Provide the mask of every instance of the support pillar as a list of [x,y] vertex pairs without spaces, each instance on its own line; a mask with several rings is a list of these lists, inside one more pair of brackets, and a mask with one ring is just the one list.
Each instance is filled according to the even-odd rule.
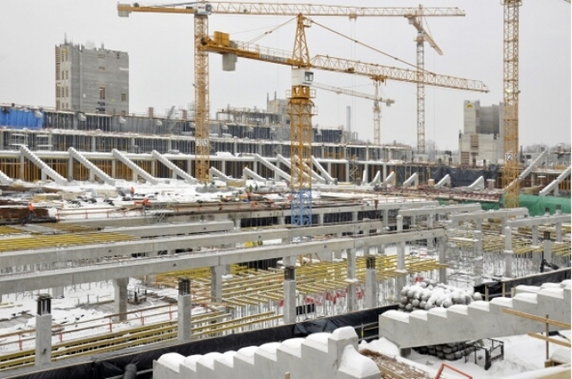
[[544,247],[543,251],[545,260],[550,263],[552,262],[552,242],[550,239],[550,232],[545,230],[544,235],[544,239],[543,243]]
[[296,322],[296,291],[295,266],[286,266],[284,273],[284,308],[283,315],[285,324],[291,324]]
[[49,295],[40,295],[37,300],[36,330],[35,347],[35,366],[47,366],[51,361],[52,346],[51,345],[52,332],[51,299]]
[[[400,242],[398,243],[397,244],[397,251],[398,255],[397,260],[397,270],[404,270],[405,268],[405,242]],[[403,230],[403,216],[399,215],[396,218],[397,228],[397,232],[402,232]]]
[[125,321],[127,318],[126,311],[127,313],[127,286],[130,278],[120,278],[113,280],[114,288],[114,309],[117,316],[117,321]]
[[346,249],[347,261],[347,277],[346,281],[348,284],[347,307],[347,311],[350,312],[355,311],[357,305],[356,292],[358,281],[356,277],[356,251],[353,249]]
[[192,308],[191,287],[191,282],[189,278],[179,278],[178,301],[178,317],[177,321],[178,325],[177,334],[178,341],[183,342],[191,340],[191,312]]
[[218,303],[222,303],[222,276],[226,267],[219,265],[217,266],[210,267],[211,271],[211,298],[213,302]]
[[505,248],[503,253],[505,262],[505,270],[504,277],[513,277],[514,252],[512,249],[512,231],[510,227],[507,226],[503,228],[504,234]]
[[536,225],[532,225],[531,227],[532,241],[532,245],[537,246],[539,245],[538,232],[538,226]]
[[319,225],[323,225],[324,223],[324,213],[318,213],[317,215],[318,219],[318,223]]
[[474,252],[473,264],[474,270],[474,280],[476,286],[482,283],[483,265],[483,244],[482,246],[483,239],[482,232],[478,230],[474,232],[475,239]]
[[365,308],[372,308],[377,307],[378,303],[378,285],[376,275],[376,256],[366,256],[366,266],[365,289]]
[[442,265],[439,269],[439,282],[442,283],[447,284],[447,267],[443,265],[448,265],[447,254],[448,244],[446,238],[440,238],[438,242],[438,254],[439,264]]

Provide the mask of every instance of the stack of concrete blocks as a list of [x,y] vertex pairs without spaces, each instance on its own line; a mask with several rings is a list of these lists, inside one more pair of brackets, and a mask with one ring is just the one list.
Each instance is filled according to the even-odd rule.
[[203,355],[194,355],[185,357],[177,353],[167,353],[154,362],[153,375],[155,379],[231,378],[236,379],[271,378],[284,379],[289,374],[290,379],[312,378],[317,379],[348,379],[352,378],[371,379],[380,377],[380,371],[376,364],[369,358],[357,352],[358,339],[357,335],[352,327],[344,327],[336,330],[332,333],[316,333],[304,338],[294,338],[279,342],[273,342],[258,346],[245,347],[237,351],[230,351],[223,353],[214,352]]
[[[481,301],[474,301],[468,305],[453,305],[448,308],[433,308],[428,311],[416,310],[410,313],[392,310],[384,313],[379,317],[379,329],[380,335],[392,341],[400,348],[405,348],[456,342],[477,339],[519,335],[531,332],[540,332],[545,331],[545,324],[502,312],[506,308],[539,316],[544,318],[547,314],[551,319],[570,324],[571,314],[571,280],[566,280],[560,283],[546,283],[541,286],[517,286],[514,298],[496,297],[489,302]],[[559,330],[551,326],[550,330]]]

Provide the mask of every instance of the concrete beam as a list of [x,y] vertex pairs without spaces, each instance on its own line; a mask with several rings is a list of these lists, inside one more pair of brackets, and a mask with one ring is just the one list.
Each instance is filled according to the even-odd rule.
[[0,268],[16,267],[26,265],[30,262],[40,263],[48,263],[74,261],[78,261],[82,259],[94,259],[112,256],[128,256],[132,254],[147,253],[151,255],[157,255],[160,251],[182,249],[199,249],[206,246],[218,247],[230,243],[244,243],[250,241],[259,241],[279,239],[289,241],[296,237],[335,234],[345,232],[351,232],[355,235],[364,234],[367,230],[376,228],[379,224],[378,220],[351,224],[317,226],[305,228],[277,229],[249,232],[239,232],[156,238],[151,240],[141,240],[92,245],[70,246],[65,249],[57,248],[7,252],[0,254]]
[[[323,241],[316,241],[300,244],[289,244],[257,247],[251,248],[200,253],[194,253],[143,259],[139,258],[126,261],[95,265],[76,268],[68,268],[46,271],[11,275],[0,278],[0,286],[3,294],[13,293],[84,283],[132,277],[139,277],[164,272],[204,267],[221,266],[244,262],[312,254],[323,254],[328,252],[359,248],[365,243],[369,245],[387,244],[426,239],[444,237],[445,229],[434,229],[430,230],[381,235],[365,236],[358,238],[340,238]],[[164,250],[166,246],[159,244],[156,249]]]
[[521,219],[513,220],[507,220],[507,226],[514,227],[532,226],[545,225],[552,225],[560,223],[565,223],[570,222],[570,215],[569,214],[565,215],[555,215],[549,216],[529,217]]
[[475,220],[492,219],[502,219],[504,220],[510,217],[524,217],[528,216],[528,208],[513,208],[511,209],[505,209],[473,212],[453,215],[449,217],[453,223],[457,223],[461,221]]
[[400,209],[398,214],[404,216],[434,215],[438,214],[439,215],[452,214],[464,212],[474,212],[482,210],[481,206],[477,203],[473,203],[471,204],[449,205],[445,206],[429,207],[418,208]]

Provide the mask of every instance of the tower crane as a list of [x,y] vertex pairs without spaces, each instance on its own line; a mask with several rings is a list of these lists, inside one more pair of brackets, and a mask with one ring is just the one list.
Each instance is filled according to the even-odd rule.
[[223,70],[233,71],[236,57],[241,57],[261,61],[286,65],[293,68],[293,80],[289,102],[292,172],[292,220],[294,225],[304,225],[311,224],[311,157],[312,129],[311,120],[313,104],[311,98],[312,94],[310,85],[314,79],[311,69],[316,69],[367,76],[377,82],[383,82],[388,79],[417,83],[422,80],[425,84],[451,88],[465,89],[485,92],[489,91],[483,82],[424,72],[421,80],[415,71],[320,55],[310,58],[306,41],[305,30],[309,25],[300,13],[297,17],[296,37],[293,54],[246,43],[231,41],[227,33],[215,32],[213,38],[205,37],[201,40],[200,50],[223,54]]
[[502,116],[504,132],[503,142],[504,146],[504,164],[502,172],[502,185],[505,191],[505,208],[511,208],[518,207],[519,203],[520,184],[518,179],[519,175],[519,161],[518,157],[519,145],[519,96],[520,92],[519,83],[519,9],[522,4],[522,0],[502,0],[503,10],[503,109]]
[[[418,76],[421,78],[424,70],[424,43],[427,42],[439,55],[443,55],[442,51],[430,35],[423,26],[423,9],[421,5],[419,5],[419,15],[414,15],[407,17],[409,21],[417,30],[416,47],[416,60]],[[417,84],[417,151],[422,154],[425,153],[425,86],[421,80]]]
[[519,166],[518,153],[519,139],[518,130],[519,120],[518,115],[519,93],[519,8],[523,2],[520,0],[503,0],[503,112],[502,116],[504,131],[504,165],[502,174],[503,182],[503,187],[506,191],[505,198],[505,207],[510,208],[518,207],[518,197],[520,190],[520,185],[517,179],[519,174]]
[[373,100],[373,122],[374,144],[381,145],[380,133],[381,125],[381,112],[380,103],[385,103],[388,107],[396,101],[389,99],[385,99],[379,96],[379,81],[374,81],[374,93],[373,95],[361,92],[319,83],[313,82],[312,87],[329,91],[339,94],[341,94]]
[[[208,59],[207,52],[199,49],[200,41],[208,35],[208,17],[212,14],[245,15],[294,16],[300,14],[311,16],[344,16],[353,19],[360,17],[406,17],[414,14],[419,15],[418,7],[372,7],[279,3],[230,2],[218,1],[209,2],[201,0],[195,2],[150,6],[142,6],[137,3],[132,5],[119,3],[117,7],[119,16],[128,17],[131,12],[150,13],[188,14],[194,15],[194,75],[195,97],[195,176],[201,183],[209,182],[210,152],[209,127],[208,123],[209,107],[209,92]],[[453,16],[464,15],[464,12],[457,8],[437,7],[423,8],[422,16]]]

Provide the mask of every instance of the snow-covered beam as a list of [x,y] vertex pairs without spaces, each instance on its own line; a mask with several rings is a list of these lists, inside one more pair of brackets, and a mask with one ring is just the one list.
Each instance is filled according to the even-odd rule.
[[258,154],[254,154],[255,162],[259,162],[272,171],[279,177],[289,182],[291,181],[291,176],[281,169],[273,164],[267,159]]
[[112,149],[112,153],[114,157],[123,163],[128,167],[135,173],[140,176],[148,182],[152,184],[158,184],[159,180],[137,165],[122,152],[116,149]]
[[403,182],[403,187],[407,187],[411,186],[413,187],[417,187],[419,182],[418,174],[419,173],[415,172],[407,179]]
[[382,185],[387,186],[391,184],[391,185],[395,186],[396,182],[396,175],[394,171],[393,171],[383,180]]
[[196,179],[183,170],[157,151],[153,150],[151,154],[157,160],[173,171],[177,175],[183,179],[188,183],[194,184],[198,181]]
[[68,154],[75,159],[87,168],[89,169],[92,174],[100,178],[104,183],[114,186],[115,184],[115,179],[110,176],[82,155],[82,154],[72,147],[68,148]]
[[265,182],[266,180],[261,176],[256,173],[252,170],[247,167],[244,167],[243,170],[243,176],[246,178],[250,178],[259,181]]
[[451,185],[451,178],[449,174],[446,174],[443,178],[436,183],[435,188],[450,187]]
[[468,189],[477,190],[483,190],[484,188],[484,186],[485,180],[483,176],[481,176],[478,178],[471,184],[467,187]]
[[571,172],[572,166],[570,166],[565,170],[554,180],[539,192],[540,197],[541,196],[545,196],[554,191],[555,194],[558,194],[558,187],[560,183],[570,176]]
[[66,179],[58,173],[42,160],[34,153],[25,146],[20,144],[20,153],[35,165],[41,170],[42,174],[48,176],[58,184],[61,185],[65,185],[68,183]]
[[329,184],[335,184],[337,180],[333,178],[330,174],[319,162],[312,154],[311,158],[312,162],[316,168],[317,168],[321,175],[326,181]]

